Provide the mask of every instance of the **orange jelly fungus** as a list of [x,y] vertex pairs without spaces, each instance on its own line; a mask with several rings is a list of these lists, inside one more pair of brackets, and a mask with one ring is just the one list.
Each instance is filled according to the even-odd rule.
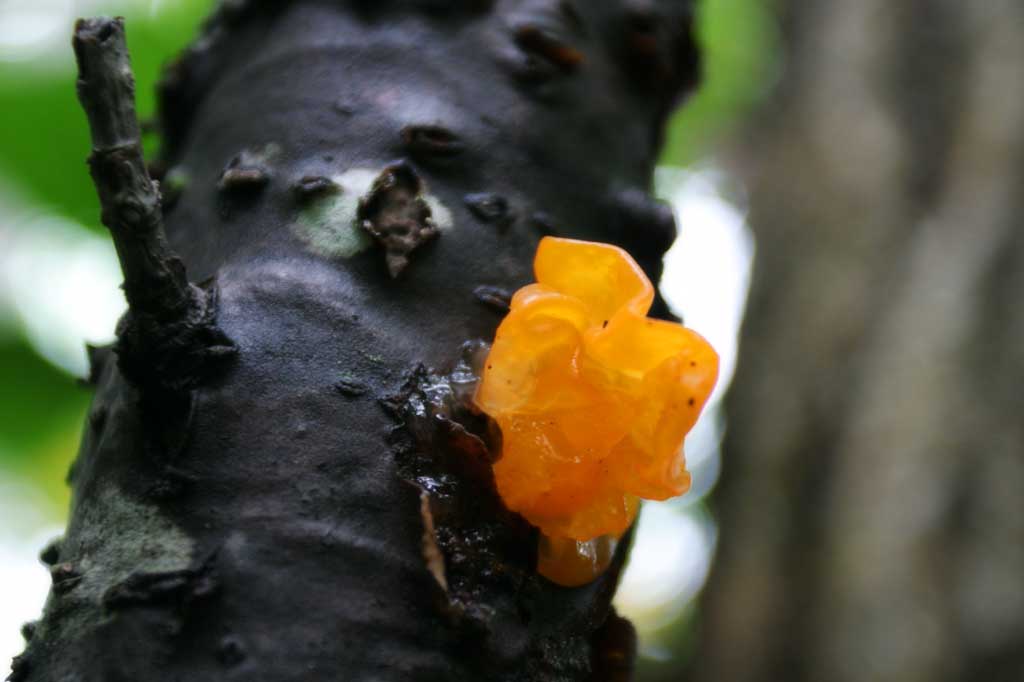
[[534,265],[537,282],[520,289],[512,299],[510,312],[497,330],[474,400],[502,429],[502,454],[494,466],[495,483],[506,506],[540,528],[544,536],[540,545],[538,571],[558,584],[577,585],[591,581],[608,566],[615,543],[636,517],[640,498],[662,500],[685,493],[691,485],[682,450],[683,439],[694,424],[715,383],[718,369],[718,355],[702,337],[678,324],[645,317],[654,299],[654,288],[634,260],[623,249],[605,244],[547,237],[539,245]]

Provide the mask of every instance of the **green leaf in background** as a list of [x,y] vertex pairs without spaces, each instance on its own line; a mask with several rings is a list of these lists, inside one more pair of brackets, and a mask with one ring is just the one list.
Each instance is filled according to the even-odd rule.
[[686,166],[708,154],[730,129],[766,92],[773,84],[778,67],[776,25],[768,0],[700,0],[698,7],[698,39],[703,51],[703,78],[698,90],[671,120],[661,161],[665,165]]
[[76,449],[83,417],[91,395],[90,391],[76,385],[76,381],[41,358],[20,339],[8,338],[0,342],[0,365],[2,372],[0,383],[0,471],[17,474],[33,482],[58,504],[63,504],[67,494],[63,481],[65,471]]
[[[42,56],[51,65],[44,67],[32,60],[0,62],[0,110],[2,117],[0,128],[0,176],[12,183],[15,192],[45,210],[61,214],[88,226],[99,228],[99,208],[85,163],[90,148],[86,120],[76,99],[74,66],[70,42],[72,28],[69,24],[62,54]],[[108,3],[95,9],[96,13],[122,14],[126,16],[128,37],[137,83],[138,108],[142,119],[152,116],[155,106],[154,88],[162,66],[187,44],[212,5],[211,0],[179,0],[162,4],[160,11],[151,12],[147,3]]]

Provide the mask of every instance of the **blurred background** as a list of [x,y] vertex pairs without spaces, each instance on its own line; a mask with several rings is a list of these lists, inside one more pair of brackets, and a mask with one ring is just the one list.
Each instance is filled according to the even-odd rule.
[[[641,632],[640,680],[1024,681],[1024,164],[1024,4],[1019,0],[702,0],[698,25],[706,61],[703,87],[672,120],[655,189],[676,211],[681,237],[667,257],[663,291],[675,311],[720,349],[724,372],[712,403],[686,444],[694,489],[679,501],[646,505],[617,604]],[[213,0],[0,0],[0,662],[21,651],[20,624],[38,617],[50,581],[36,554],[62,528],[69,498],[63,477],[76,449],[90,394],[75,381],[85,373],[84,342],[106,343],[124,306],[117,265],[83,161],[89,150],[86,122],[77,105],[69,37],[75,16],[102,13],[126,15],[142,116],[151,115],[158,68],[191,39]]]

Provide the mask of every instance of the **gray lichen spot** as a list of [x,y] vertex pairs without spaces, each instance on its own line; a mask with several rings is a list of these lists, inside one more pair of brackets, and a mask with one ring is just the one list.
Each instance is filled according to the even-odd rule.
[[61,560],[72,562],[81,573],[82,580],[75,590],[75,598],[98,603],[106,590],[136,572],[160,572],[187,569],[193,559],[194,541],[180,529],[159,513],[157,507],[143,504],[127,496],[111,485],[107,485],[85,505],[80,506],[65,543],[69,555]]
[[121,583],[134,573],[158,573],[188,569],[194,560],[195,542],[179,528],[159,513],[156,507],[143,504],[129,497],[112,485],[107,485],[94,494],[79,500],[60,553],[60,560],[80,578],[67,590],[52,589],[46,605],[46,611],[59,610],[60,618],[45,617],[36,635],[56,642],[80,638],[103,623],[104,614],[103,597],[113,587]]
[[[380,174],[380,169],[354,168],[331,178],[340,187],[340,191],[316,198],[301,209],[297,220],[292,227],[294,233],[313,253],[328,258],[349,258],[371,247],[373,242],[369,235],[357,226],[357,213],[360,199],[370,191],[374,181]],[[424,191],[422,195],[431,210],[436,227],[443,232],[453,228],[452,213],[439,198]]]

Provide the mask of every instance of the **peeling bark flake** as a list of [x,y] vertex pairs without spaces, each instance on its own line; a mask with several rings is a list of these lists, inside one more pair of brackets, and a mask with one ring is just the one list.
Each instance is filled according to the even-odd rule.
[[438,236],[439,232],[432,218],[431,208],[421,195],[422,184],[418,176],[408,164],[402,162],[386,167],[374,182],[369,194],[360,200],[357,216],[358,223],[385,251],[385,257],[390,277],[395,278],[409,265],[411,253]]
[[445,574],[444,556],[437,544],[433,516],[430,505],[430,498],[426,491],[420,491],[420,512],[423,523],[422,552],[428,569],[441,588],[447,593],[448,586]]

